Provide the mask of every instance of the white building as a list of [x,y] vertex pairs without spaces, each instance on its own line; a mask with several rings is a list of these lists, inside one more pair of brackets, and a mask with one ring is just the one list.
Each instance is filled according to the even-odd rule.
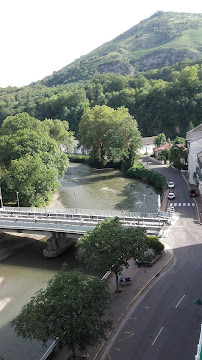
[[74,140],[74,142],[71,153],[74,155],[86,155],[88,154],[87,150],[84,149],[83,146],[79,147],[79,148],[77,147],[79,143],[79,141],[78,140]]
[[154,154],[153,153],[155,147],[154,142],[154,138],[156,137],[144,137],[146,138],[142,138],[142,147],[143,148],[139,149],[139,153],[143,155],[146,154],[146,155],[150,154]]
[[188,151],[188,168],[189,180],[190,184],[199,184],[199,190],[201,195],[202,193],[202,162],[201,158],[202,146],[202,123],[195,128],[188,132],[187,132],[186,136],[186,140]]

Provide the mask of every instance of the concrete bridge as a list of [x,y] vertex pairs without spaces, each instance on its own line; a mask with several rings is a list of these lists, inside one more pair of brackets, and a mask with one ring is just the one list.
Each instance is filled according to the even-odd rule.
[[44,250],[44,257],[56,257],[88,230],[93,230],[99,221],[103,220],[108,217],[113,217],[118,216],[121,222],[124,227],[134,227],[138,226],[147,227],[147,234],[157,234],[163,225],[169,224],[170,217],[167,213],[145,214],[123,211],[112,211],[81,209],[70,209],[66,208],[62,209],[55,209],[23,208],[4,207],[0,209],[0,232],[13,232],[33,234],[33,233],[43,235],[48,238],[47,243],[47,249]]

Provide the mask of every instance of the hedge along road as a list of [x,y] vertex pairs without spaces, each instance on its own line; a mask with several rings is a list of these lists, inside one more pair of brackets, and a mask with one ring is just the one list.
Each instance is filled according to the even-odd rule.
[[[28,302],[38,289],[45,287],[48,281],[61,267],[64,262],[68,263],[70,269],[82,266],[75,261],[73,249],[62,255],[59,258],[50,260],[44,259],[42,255],[43,250],[46,246],[46,240],[38,236],[22,239],[1,235],[0,240],[0,314],[0,355],[7,360],[38,360],[45,351],[40,344],[34,341],[24,341],[23,339],[16,337],[14,330],[8,325],[9,321],[19,313],[22,306]],[[66,175],[61,181],[62,186],[59,191],[66,206],[75,208],[77,207],[93,209],[124,210],[139,212],[146,210],[152,213],[157,211],[157,194],[154,189],[134,179],[124,177],[120,171],[111,169],[97,170],[82,164],[75,164],[71,163]],[[143,194],[145,194],[145,204]]]

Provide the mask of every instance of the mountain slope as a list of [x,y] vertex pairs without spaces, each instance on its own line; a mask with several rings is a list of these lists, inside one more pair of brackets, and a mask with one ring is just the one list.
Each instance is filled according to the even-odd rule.
[[90,79],[95,73],[113,72],[118,73],[123,75],[132,74],[137,70],[142,71],[153,69],[159,69],[164,66],[170,66],[185,59],[196,59],[202,55],[202,14],[177,13],[171,12],[158,12],[147,19],[142,21],[127,31],[105,44],[86,55],[81,57],[65,67],[40,81],[41,84],[48,86]]

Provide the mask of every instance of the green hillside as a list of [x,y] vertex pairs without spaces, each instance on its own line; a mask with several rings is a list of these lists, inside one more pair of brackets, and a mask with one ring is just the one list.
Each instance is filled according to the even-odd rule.
[[94,74],[99,73],[111,72],[118,73],[122,75],[131,75],[138,71],[144,71],[154,69],[159,69],[166,66],[170,66],[185,59],[195,60],[201,56],[202,52],[202,14],[177,13],[171,12],[158,12],[147,19],[142,21],[127,31],[108,42],[86,55],[81,57],[65,67],[40,81],[42,85],[50,86],[91,79]]

